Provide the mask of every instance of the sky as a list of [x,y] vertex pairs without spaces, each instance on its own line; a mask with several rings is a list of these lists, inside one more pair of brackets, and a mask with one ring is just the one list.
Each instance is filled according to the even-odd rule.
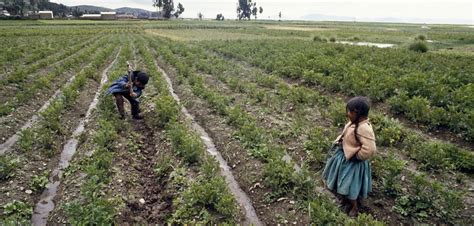
[[[304,19],[366,21],[390,21],[424,23],[443,23],[466,24],[474,24],[474,0],[436,0],[432,1],[426,0],[380,0],[376,1],[372,0],[334,0],[330,1],[326,0],[253,0],[257,2],[257,6],[262,6],[265,11],[258,17],[262,19],[277,19],[280,11],[282,12],[282,18],[296,20]],[[214,18],[218,13],[222,13],[226,18],[231,19],[236,18],[236,7],[238,0],[174,0],[176,6],[179,1],[184,5],[185,11],[182,16],[188,18],[196,18],[198,13],[201,12],[205,18]],[[112,1],[90,0],[51,0],[51,2],[61,3],[69,6],[80,5],[92,5],[110,8],[129,7],[140,8],[148,10],[156,10],[152,5],[152,0],[116,0]]]

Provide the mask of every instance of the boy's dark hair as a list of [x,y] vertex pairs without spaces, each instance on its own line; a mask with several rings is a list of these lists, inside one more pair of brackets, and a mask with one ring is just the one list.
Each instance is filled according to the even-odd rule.
[[141,84],[145,85],[147,84],[149,79],[148,75],[144,72],[138,71],[134,71],[135,77],[135,79],[139,81]]
[[368,98],[360,96],[358,96],[349,100],[346,105],[346,111],[355,112],[356,114],[356,119],[354,123],[355,123],[355,129],[354,131],[356,140],[360,143],[360,141],[358,137],[357,136],[357,131],[361,117],[368,117],[369,112],[370,108],[370,102]]

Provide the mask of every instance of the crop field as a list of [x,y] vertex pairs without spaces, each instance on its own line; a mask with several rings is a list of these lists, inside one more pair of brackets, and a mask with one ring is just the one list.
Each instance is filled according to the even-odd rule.
[[[433,224],[474,224],[474,28],[460,25],[440,25],[322,22],[152,21],[0,21],[0,225],[31,224],[150,224],[177,223],[268,225],[281,224],[326,224],[371,225],[428,223]],[[355,219],[348,216],[336,201],[336,197],[323,186],[322,173],[331,145],[346,123],[345,101],[357,95],[368,96],[372,102],[370,117],[376,134],[377,152],[371,160],[373,191],[362,203],[360,214]],[[150,75],[150,80],[139,102],[145,120],[119,119],[113,97],[105,93],[112,82],[127,73],[126,61]],[[428,47],[428,52],[415,51],[414,43]],[[380,49],[379,44],[392,44]]]

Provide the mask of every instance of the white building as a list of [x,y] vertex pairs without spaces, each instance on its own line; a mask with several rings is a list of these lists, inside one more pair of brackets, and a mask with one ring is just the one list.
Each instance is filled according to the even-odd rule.
[[101,12],[101,14],[100,15],[102,20],[116,20],[117,18],[116,12]]
[[39,11],[38,14],[39,15],[39,19],[53,19],[53,12],[51,11]]
[[83,19],[87,19],[96,20],[101,19],[101,14],[84,14],[79,18]]

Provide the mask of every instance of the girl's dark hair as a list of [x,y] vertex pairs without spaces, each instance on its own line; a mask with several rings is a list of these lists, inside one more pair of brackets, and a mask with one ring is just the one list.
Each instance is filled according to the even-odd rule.
[[135,80],[138,80],[141,84],[145,85],[147,84],[149,79],[148,75],[144,72],[138,71],[134,71],[133,73],[135,77]]
[[348,111],[356,113],[356,118],[354,122],[351,123],[355,124],[355,130],[354,132],[355,134],[355,138],[360,144],[360,140],[357,136],[357,131],[361,117],[368,117],[369,112],[370,108],[370,102],[368,98],[360,96],[352,98],[348,101],[346,107],[346,111]]

